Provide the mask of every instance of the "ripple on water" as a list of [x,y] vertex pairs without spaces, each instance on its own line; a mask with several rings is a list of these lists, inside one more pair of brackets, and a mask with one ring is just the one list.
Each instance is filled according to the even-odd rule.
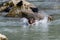
[[0,29],[0,32],[6,32],[13,33],[17,33],[18,31],[15,27],[15,29],[6,28],[4,27]]
[[49,24],[52,25],[60,25],[60,19],[58,19],[53,21]]

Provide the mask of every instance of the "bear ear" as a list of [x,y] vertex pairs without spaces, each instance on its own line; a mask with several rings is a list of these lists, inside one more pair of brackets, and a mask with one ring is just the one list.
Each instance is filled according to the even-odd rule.
[[13,3],[15,7],[17,3],[21,1],[22,0],[11,0]]
[[18,6],[22,6],[23,5],[23,1],[21,1],[16,4]]

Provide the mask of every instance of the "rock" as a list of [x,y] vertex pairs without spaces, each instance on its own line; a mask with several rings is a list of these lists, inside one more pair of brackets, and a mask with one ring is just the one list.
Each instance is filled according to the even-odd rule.
[[0,40],[8,40],[8,39],[5,35],[1,34],[0,35]]

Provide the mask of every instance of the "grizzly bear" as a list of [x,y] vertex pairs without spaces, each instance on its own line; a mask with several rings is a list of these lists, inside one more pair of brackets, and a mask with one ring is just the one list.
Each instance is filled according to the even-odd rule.
[[[35,20],[40,20],[44,18],[44,15],[42,14],[43,15],[39,14],[38,13],[38,8],[32,4],[28,2],[25,0],[11,0],[11,2],[9,2],[7,8],[11,6],[12,8],[10,10],[7,15],[4,16],[7,17],[16,17],[23,18],[23,17],[27,18],[29,23],[31,24],[35,22]],[[50,21],[52,17],[48,17],[49,19]],[[13,5],[11,5],[11,4],[12,4]],[[6,5],[5,4],[5,6],[6,6]],[[38,14],[35,14],[36,13]]]

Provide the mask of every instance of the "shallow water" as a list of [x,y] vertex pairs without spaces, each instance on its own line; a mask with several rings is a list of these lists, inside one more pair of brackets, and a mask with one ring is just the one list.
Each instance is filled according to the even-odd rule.
[[[19,18],[5,18],[5,17],[0,16],[0,33],[1,33],[7,36],[9,40],[60,40],[60,10],[58,8],[55,8],[55,6],[52,6],[52,5],[54,5],[54,2],[52,2],[52,3],[47,0],[45,2],[41,2],[41,3],[40,2],[37,4],[36,5],[38,5],[39,8],[42,7],[44,3],[45,4],[45,7],[50,5],[53,8],[54,8],[49,10],[48,8],[47,10],[40,10],[40,11],[45,11],[43,13],[46,13],[46,14],[51,15],[52,13],[53,17],[54,17],[54,20],[48,23],[48,22],[46,23],[46,21],[45,22],[43,22],[43,24],[40,24],[36,26],[34,25],[33,26],[25,26],[23,27],[23,26],[21,26],[21,23]],[[32,2],[33,4],[34,2]],[[57,4],[57,3],[55,5]],[[47,2],[46,2],[47,1]],[[40,4],[39,4],[40,3]],[[41,5],[40,4],[41,4]],[[5,13],[4,14],[5,14]]]

